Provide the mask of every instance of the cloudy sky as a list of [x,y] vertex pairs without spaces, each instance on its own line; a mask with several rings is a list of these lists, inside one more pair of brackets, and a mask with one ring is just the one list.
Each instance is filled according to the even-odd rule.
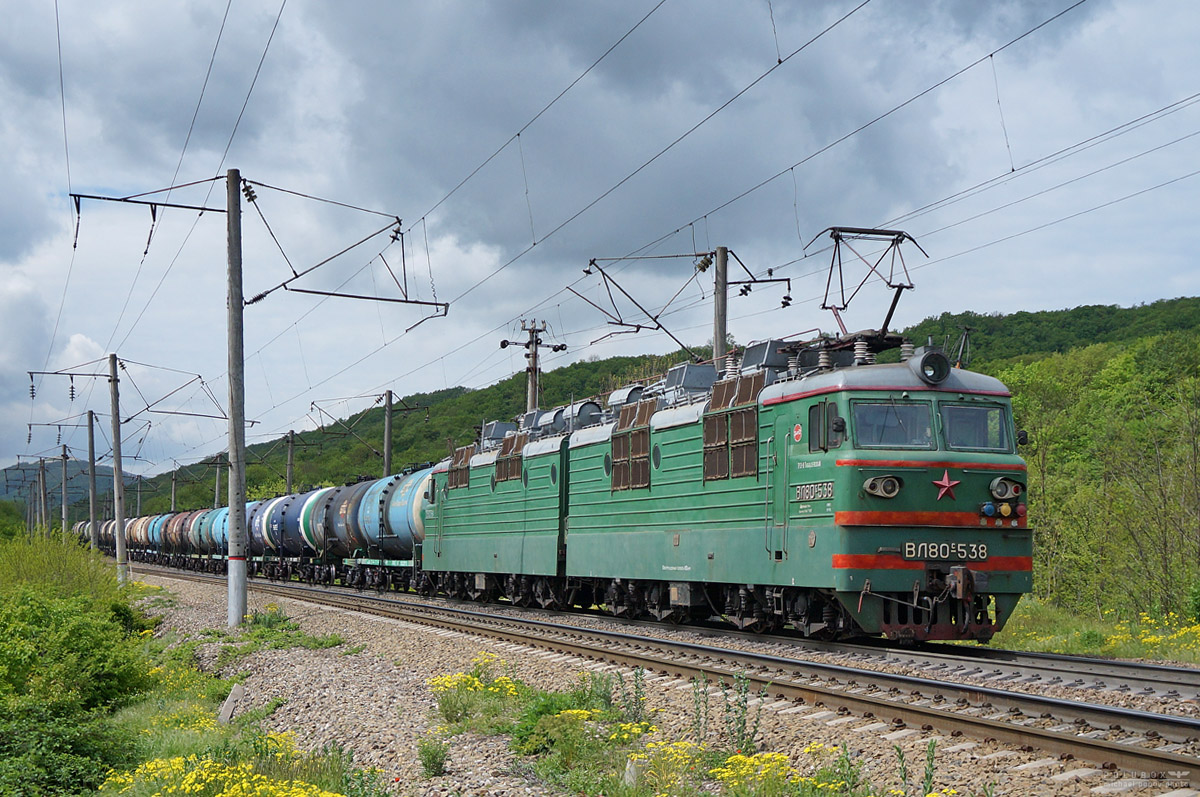
[[[41,377],[31,402],[28,370],[102,371],[109,351],[127,361],[121,409],[130,470],[151,474],[222,450],[226,426],[219,420],[143,410],[218,414],[227,397],[224,215],[138,205],[83,201],[78,218],[69,193],[125,196],[224,209],[226,169],[238,167],[257,198],[244,208],[245,292],[252,297],[366,239],[290,286],[381,297],[450,302],[449,316],[421,322],[429,307],[276,291],[246,309],[246,409],[251,443],[313,426],[319,407],[340,417],[369,405],[373,394],[484,386],[525,368],[520,348],[499,349],[499,339],[519,337],[522,318],[547,322],[549,342],[569,345],[546,359],[547,369],[579,359],[676,348],[661,331],[610,336],[605,316],[566,288],[608,307],[600,278],[582,273],[590,258],[687,254],[728,245],[752,273],[791,278],[792,307],[779,307],[786,285],[760,285],[747,297],[731,291],[729,330],[739,342],[837,327],[822,303],[830,256],[823,239],[803,248],[829,226],[890,227],[909,231],[930,256],[905,247],[912,282],[895,318],[900,327],[944,311],[1002,312],[1144,302],[1200,293],[1197,210],[1200,205],[1200,9],[1194,3],[1141,0],[990,2],[612,0],[606,3],[257,0],[93,3],[0,2],[0,152],[5,189],[0,195],[0,463],[53,450],[60,430],[49,426],[90,408],[108,417],[107,383],[78,376],[73,402],[66,377]],[[711,338],[711,271],[693,280],[693,257],[607,262],[608,273],[654,313],[670,331],[700,346]],[[890,297],[878,282],[867,284],[843,315],[852,329],[878,326]],[[86,457],[86,437],[67,420],[62,440]],[[615,312],[632,323],[648,321],[623,299]],[[866,272],[848,263],[844,278],[853,287]]]

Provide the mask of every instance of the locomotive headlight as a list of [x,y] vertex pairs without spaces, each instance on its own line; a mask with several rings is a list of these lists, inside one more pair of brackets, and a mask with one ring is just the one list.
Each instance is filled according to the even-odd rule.
[[1002,501],[1013,499],[1020,495],[1022,488],[1021,484],[1013,480],[1006,477],[998,477],[993,479],[989,486],[989,490],[995,499]]
[[947,379],[951,371],[951,365],[946,355],[937,349],[922,347],[915,351],[913,357],[906,362],[921,380],[930,385],[938,385]]
[[898,493],[901,487],[901,483],[898,477],[890,476],[872,477],[864,481],[864,490],[869,494],[884,498],[894,498]]

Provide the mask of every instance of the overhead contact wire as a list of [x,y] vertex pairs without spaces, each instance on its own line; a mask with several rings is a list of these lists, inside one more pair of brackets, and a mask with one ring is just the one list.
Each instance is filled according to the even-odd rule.
[[494,270],[455,298],[452,303],[457,302],[491,279],[533,249],[536,244],[545,241],[570,224],[655,162],[694,132],[728,107],[752,88],[787,62],[824,36],[872,1],[864,0],[862,2],[763,73],[637,168],[554,228],[540,239]]
[[[68,194],[73,192],[70,162],[68,129],[65,102],[65,80],[63,63],[61,26],[58,0],[54,4],[59,78],[60,82],[60,103],[62,119],[65,166],[67,179]],[[42,370],[47,370],[54,350],[76,258],[76,249],[73,245],[62,295],[44,364]],[[30,413],[30,423],[34,416],[31,402]],[[36,383],[39,387],[43,380],[39,379]],[[76,226],[76,243],[77,245],[78,226]]]
[[[218,175],[223,167],[255,87],[288,0],[282,0],[280,7],[241,108],[223,152],[217,169]],[[138,324],[180,256],[196,227],[202,215],[202,211],[196,218],[177,251],[150,297],[121,342],[122,347]],[[123,308],[109,340],[110,345],[118,330],[125,311]],[[217,180],[224,179],[218,176],[211,184],[202,204],[206,203],[211,195]]]

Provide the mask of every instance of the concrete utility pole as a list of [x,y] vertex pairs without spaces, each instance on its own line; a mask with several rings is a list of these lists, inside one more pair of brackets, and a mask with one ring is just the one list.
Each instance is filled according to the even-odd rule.
[[392,406],[393,394],[391,390],[386,390],[385,395],[384,418],[383,479],[392,475]]
[[173,513],[177,511],[176,506],[177,484],[177,471],[173,471],[171,478],[171,500],[170,511]]
[[526,345],[526,358],[529,362],[529,366],[525,370],[529,373],[529,377],[526,381],[526,412],[532,412],[538,408],[538,391],[539,387],[538,380],[539,373],[538,368],[538,348],[542,342],[538,334],[546,331],[546,322],[542,322],[540,328],[535,320],[527,325],[521,321],[521,329],[529,333],[529,341]]
[[89,468],[89,542],[92,550],[97,550],[99,543],[99,534],[97,518],[97,498],[94,429],[94,412],[88,409],[88,446]]
[[727,279],[728,251],[727,247],[719,246],[716,250],[714,269],[714,324],[713,357],[715,366],[718,374],[722,373],[725,367],[727,328]]
[[218,455],[215,459],[215,471],[214,492],[213,509],[219,508],[220,504],[220,490],[221,462]]
[[123,586],[128,582],[128,565],[126,548],[125,519],[125,500],[121,448],[121,427],[119,401],[118,363],[116,354],[112,352],[109,356],[111,410],[112,416],[112,437],[114,478],[113,513],[115,522],[114,533],[116,544],[116,551],[118,583]]
[[40,506],[41,523],[43,535],[48,536],[49,532],[50,522],[48,498],[48,487],[45,460],[39,457],[39,476]]
[[229,408],[229,446],[230,471],[228,482],[228,605],[227,622],[231,629],[242,623],[247,611],[247,577],[246,558],[247,538],[245,516],[245,458],[243,300],[240,196],[241,182],[239,169],[229,169],[227,173],[228,338]]
[[529,363],[527,370],[528,375],[527,384],[527,413],[536,410],[539,402],[539,366],[538,349],[541,342],[538,334],[547,330],[544,321],[539,328],[536,321],[529,322],[527,326],[523,320],[521,329],[529,334],[529,340],[525,345],[527,349],[525,356]]
[[[512,345],[523,345],[526,349],[525,357],[529,363],[526,369],[527,375],[527,405],[526,412],[532,412],[538,408],[540,387],[539,381],[540,371],[538,350],[542,343],[539,334],[548,331],[544,320],[539,327],[537,320],[527,322],[522,319],[522,330],[528,334],[528,339],[525,343],[504,339],[499,342],[502,349]],[[551,347],[554,352],[562,351],[567,348],[566,344],[556,344]]]
[[64,542],[67,538],[68,528],[68,456],[67,447],[64,443],[62,446],[62,476],[61,495],[62,507],[61,505],[62,525],[61,532]]
[[136,495],[137,499],[137,510],[134,517],[141,517],[141,509],[142,483],[142,475],[137,475],[137,491]]
[[294,451],[295,447],[294,434],[294,430],[289,430],[288,435],[288,441],[286,465],[285,480],[285,493],[292,494],[294,471]]

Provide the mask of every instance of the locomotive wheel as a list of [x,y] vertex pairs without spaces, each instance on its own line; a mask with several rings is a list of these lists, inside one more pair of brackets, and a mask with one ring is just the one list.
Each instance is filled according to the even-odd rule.
[[426,597],[432,596],[435,592],[435,586],[429,574],[427,573],[422,573],[419,582],[416,586],[416,592],[420,595]]
[[505,594],[509,601],[515,606],[527,608],[533,605],[534,599],[529,577],[510,575],[506,582]]

